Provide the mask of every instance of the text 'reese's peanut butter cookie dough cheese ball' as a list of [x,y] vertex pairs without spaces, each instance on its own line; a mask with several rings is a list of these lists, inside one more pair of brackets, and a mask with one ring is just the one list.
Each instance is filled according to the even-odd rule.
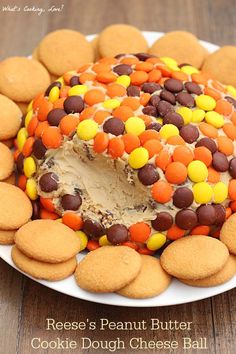
[[81,249],[93,250],[104,245],[128,245],[143,254],[153,254],[169,242],[190,234],[218,236],[221,227],[227,217],[236,210],[236,163],[235,150],[236,128],[236,88],[226,87],[191,65],[178,65],[174,59],[167,57],[158,57],[145,53],[133,54],[124,54],[102,59],[95,63],[84,65],[77,70],[67,72],[50,85],[46,91],[34,98],[29,107],[24,126],[19,130],[16,141],[17,148],[15,156],[19,177],[18,183],[32,201],[34,212],[33,218],[57,219],[76,231],[81,241]]

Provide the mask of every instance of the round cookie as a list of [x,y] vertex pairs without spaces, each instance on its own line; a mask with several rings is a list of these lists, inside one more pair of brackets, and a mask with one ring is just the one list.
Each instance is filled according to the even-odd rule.
[[103,56],[114,56],[121,53],[133,53],[146,52],[148,48],[148,45],[146,40],[140,31],[136,27],[124,24],[116,24],[107,27],[102,31],[99,37],[99,53]]
[[227,247],[232,254],[236,255],[236,214],[233,214],[226,220],[221,229],[220,235],[220,239]]
[[[21,123],[22,112],[20,110],[14,102],[7,97],[3,95],[0,94],[0,109],[1,113],[0,122],[0,140],[6,140],[15,137],[20,127]],[[1,77],[0,80],[1,82]]]
[[0,182],[0,229],[7,230],[13,230],[17,229],[23,225],[31,218],[32,214],[32,206],[30,201],[24,192],[19,188],[8,183]]
[[224,46],[208,56],[205,61],[202,67],[202,70],[210,74],[213,78],[218,80],[225,84],[236,86],[236,68],[235,64],[236,60],[236,46]]
[[104,246],[87,254],[77,266],[75,273],[76,282],[82,289],[100,293],[117,291],[131,282],[138,274],[141,268],[141,257],[137,252],[130,248],[125,246]]
[[66,278],[73,274],[77,264],[76,257],[74,257],[64,262],[55,264],[41,262],[28,257],[21,252],[15,245],[12,249],[12,257],[13,261],[18,268],[22,271],[26,273],[35,278],[42,279],[50,281],[58,281]]
[[16,230],[0,230],[0,244],[7,245],[13,244],[14,242],[14,237]]
[[183,31],[172,31],[174,32],[169,32],[156,41],[154,43],[149,50],[149,53],[160,57],[164,57],[166,56],[174,58],[178,64],[187,63],[192,65],[198,68],[200,68],[203,62],[205,55],[201,45],[196,37],[191,33]]
[[162,266],[166,272],[178,278],[195,280],[205,278],[214,274],[220,271],[226,263],[229,255],[227,247],[217,239],[201,235],[194,235],[181,238],[170,244],[163,252],[160,259]]
[[35,60],[24,57],[11,57],[6,59],[0,63],[0,92],[16,102],[28,102],[32,100],[37,94],[46,90],[50,83],[49,75],[47,71],[42,64]]
[[76,69],[84,64],[88,63],[93,61],[94,57],[93,49],[91,45],[87,40],[84,35],[76,31],[64,29],[62,29],[50,33],[43,38],[38,47],[37,55],[38,55],[40,61],[44,64],[51,74],[57,75],[59,76],[72,69]]
[[232,278],[236,273],[236,257],[232,255],[229,255],[227,262],[221,270],[215,274],[206,278],[196,280],[192,280],[180,279],[179,280],[187,285],[199,287],[206,287],[217,286],[226,282]]
[[1,143],[0,144],[0,181],[1,181],[9,177],[12,173],[14,169],[14,160],[13,155],[11,151],[5,144]]
[[43,262],[54,263],[58,263],[66,261],[76,255],[80,249],[80,241],[75,232],[64,224],[51,220],[34,220],[21,227],[17,232],[15,236],[15,243],[20,250],[29,257]]
[[159,259],[152,256],[145,255],[141,255],[142,264],[140,273],[137,276],[132,282],[117,292],[121,295],[131,298],[148,298],[156,296],[165,291],[169,285],[171,281],[171,276],[162,269]]

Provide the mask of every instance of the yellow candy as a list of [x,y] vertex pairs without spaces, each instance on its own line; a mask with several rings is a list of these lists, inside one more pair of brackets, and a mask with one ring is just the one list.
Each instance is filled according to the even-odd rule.
[[160,130],[160,134],[161,138],[166,139],[166,140],[170,137],[179,135],[179,131],[177,127],[175,125],[171,124],[165,124]]
[[203,95],[196,96],[195,100],[197,107],[206,111],[210,111],[214,109],[216,107],[216,103],[215,99],[210,96],[202,94]]
[[160,233],[156,233],[151,235],[146,244],[148,249],[154,251],[160,249],[166,242],[166,236],[164,234]]
[[57,220],[56,218],[56,221],[62,223],[62,218],[58,218]]
[[160,57],[160,60],[166,64],[167,66],[171,66],[178,67],[178,65],[177,61],[170,57]]
[[212,111],[205,113],[205,118],[206,122],[210,124],[216,128],[220,128],[225,124],[223,116],[217,112],[213,111]]
[[37,190],[37,186],[35,180],[33,178],[29,178],[26,183],[26,192],[28,196],[31,200],[36,200],[38,196]]
[[80,241],[80,251],[83,251],[86,247],[88,242],[88,238],[86,234],[82,231],[77,231],[75,232],[78,237],[79,237]]
[[228,85],[226,88],[227,92],[231,94],[235,99],[236,97],[236,88],[231,85]]
[[22,151],[24,145],[28,136],[28,132],[27,132],[26,128],[22,128],[18,131],[17,138],[17,144],[19,151]]
[[135,135],[138,136],[143,132],[145,131],[146,127],[144,122],[141,118],[135,117],[130,117],[125,123],[125,129],[127,133],[130,133]]
[[30,177],[36,172],[36,165],[34,159],[31,157],[27,157],[24,161],[24,165],[23,167],[25,176],[29,178]]
[[138,147],[131,152],[128,159],[129,164],[132,168],[137,169],[142,168],[148,162],[149,156],[148,150],[142,147]]
[[28,112],[33,109],[33,99],[29,104],[27,108],[27,112]]
[[87,92],[88,91],[88,87],[85,85],[74,85],[76,86],[71,87],[68,92],[68,95],[71,96],[75,96],[83,94]]
[[180,68],[178,66],[174,65],[167,65],[167,68],[172,71],[176,71],[174,72],[179,71],[180,71]]
[[190,123],[192,118],[192,110],[186,107],[180,107],[176,112],[181,115],[184,121],[184,123],[185,125]]
[[108,109],[112,109],[112,110],[120,106],[120,101],[116,99],[109,99],[103,102],[103,107]]
[[117,84],[120,84],[126,87],[128,87],[130,84],[131,80],[129,76],[127,75],[122,75],[118,77],[116,81]]
[[208,176],[208,170],[206,166],[203,162],[199,160],[195,160],[195,161],[190,162],[187,168],[189,178],[194,182],[202,182],[206,180]]
[[182,67],[181,70],[183,72],[187,74],[187,75],[191,75],[197,73],[199,73],[199,70],[198,69],[194,67],[189,65],[186,65]]
[[63,77],[59,77],[56,81],[61,83],[61,85],[64,85],[64,81]]
[[80,139],[88,141],[94,138],[98,131],[98,123],[90,119],[83,120],[85,121],[80,122],[77,128],[77,135],[78,135]]
[[32,118],[33,112],[32,108],[31,110],[28,111],[25,118],[25,127],[27,128],[29,123]]
[[99,240],[99,245],[102,246],[110,245],[111,244],[108,240],[106,235],[104,235],[100,237]]
[[157,119],[156,117],[156,122],[162,125],[163,125],[163,119],[159,117]]
[[59,87],[55,86],[50,90],[49,97],[49,101],[53,103],[54,102],[57,100],[58,100],[60,92],[60,91]]
[[201,183],[197,183],[193,186],[193,190],[194,198],[195,202],[199,204],[204,204],[208,203],[212,200],[213,192],[211,186],[205,182],[199,182]]
[[192,112],[192,122],[197,123],[198,123],[204,120],[205,116],[205,111],[201,109],[197,109],[193,111]]
[[215,203],[221,203],[227,199],[228,195],[228,186],[226,184],[222,182],[218,182],[218,183],[214,185],[212,189],[213,189],[213,199]]

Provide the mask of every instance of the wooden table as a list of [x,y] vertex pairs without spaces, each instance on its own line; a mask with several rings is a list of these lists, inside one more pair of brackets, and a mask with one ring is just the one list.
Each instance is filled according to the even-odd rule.
[[[119,336],[127,345],[127,349],[118,352],[131,353],[128,344],[130,338],[142,336],[143,339],[178,340],[181,344],[182,337],[190,337],[194,340],[203,337],[207,338],[207,353],[229,354],[234,352],[236,344],[236,293],[235,289],[219,296],[190,304],[161,308],[123,308],[101,305],[78,300],[52,291],[21,275],[0,259],[0,354],[50,353],[54,350],[33,350],[30,346],[31,339],[35,337],[50,341],[58,337],[78,340],[82,337],[90,337],[96,340],[113,340]],[[63,11],[55,13],[45,12],[40,16],[33,12],[23,12],[24,6],[37,5],[37,1],[5,1],[1,1],[1,6],[7,4],[21,6],[21,12],[4,12],[0,10],[1,36],[0,58],[15,55],[26,55],[32,52],[41,38],[48,32],[59,28],[71,28],[79,30],[86,34],[98,32],[105,26],[114,23],[129,23],[137,26],[143,30],[168,31],[178,29],[188,30],[194,33],[200,38],[213,42],[220,45],[236,43],[236,31],[235,0],[174,0],[159,1],[155,0],[96,0],[40,1],[40,6],[46,9],[56,4],[59,8],[64,3]],[[47,317],[53,318],[57,321],[99,321],[101,317],[114,321],[138,321],[145,320],[149,322],[151,318],[158,318],[162,321],[176,320],[193,322],[191,331],[181,330],[151,332],[150,328],[145,331],[65,331],[45,331]],[[64,353],[110,353],[104,350],[91,350],[72,350],[60,350]],[[137,352],[168,352],[168,350],[145,351],[141,350]],[[175,353],[184,353],[183,349],[176,349]],[[198,350],[188,350],[189,353],[202,352]]]

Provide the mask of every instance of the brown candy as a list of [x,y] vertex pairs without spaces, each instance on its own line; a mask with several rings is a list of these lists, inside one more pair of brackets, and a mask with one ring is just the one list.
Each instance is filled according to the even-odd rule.
[[127,95],[133,97],[139,97],[140,95],[140,91],[141,91],[139,87],[137,86],[132,85],[128,87],[127,90]]
[[149,101],[149,102],[152,106],[157,107],[158,103],[160,102],[160,98],[159,95],[155,95],[157,94],[153,95],[152,95]]
[[173,105],[175,105],[176,102],[175,95],[169,91],[165,90],[162,90],[160,93],[160,97],[161,99],[166,101],[172,104]]
[[167,79],[164,83],[164,85],[165,89],[171,92],[176,93],[177,93],[183,90],[183,83],[179,80],[171,78],[172,79]]
[[216,215],[215,208],[211,205],[201,205],[197,210],[197,214],[198,220],[201,225],[212,225],[214,224],[216,219]]
[[167,212],[161,212],[157,214],[156,219],[152,220],[151,223],[153,228],[158,231],[165,231],[169,229],[172,226],[173,222],[173,217]]
[[21,153],[20,153],[17,158],[16,163],[17,171],[21,174],[23,173],[24,159],[24,155]]
[[61,199],[61,204],[64,210],[78,210],[78,209],[82,203],[82,200],[79,194],[75,195],[65,194]]
[[138,173],[138,177],[140,181],[143,185],[151,185],[157,181],[158,181],[159,177],[159,174],[156,169],[152,164],[146,164],[145,166],[140,169],[139,169]]
[[52,88],[54,87],[58,87],[60,90],[61,86],[61,83],[58,81],[54,81],[56,82],[51,83],[45,92],[45,96],[49,96],[49,94]]
[[236,177],[236,159],[235,157],[231,159],[229,163],[229,172],[231,176],[231,177],[235,179]]
[[58,189],[58,178],[56,174],[51,172],[48,172],[40,177],[39,181],[39,185],[42,191],[48,193],[52,192],[53,191]]
[[193,82],[186,82],[184,85],[185,89],[189,92],[187,93],[197,94],[195,95],[200,95],[202,92],[201,88],[200,87],[200,86]]
[[182,229],[187,230],[192,229],[197,224],[198,220],[196,213],[193,210],[189,209],[184,209],[177,212],[177,213],[175,217],[175,222],[178,227]]
[[157,110],[154,106],[150,105],[147,106],[142,109],[142,112],[146,115],[147,115],[151,116],[156,117],[158,116],[157,111]]
[[216,171],[223,172],[227,171],[229,168],[229,163],[227,159],[226,155],[220,152],[215,152],[213,155],[213,157],[212,164]]
[[215,210],[215,216],[216,214],[215,223],[217,225],[221,225],[225,222],[226,216],[226,210],[224,206],[220,204],[217,204],[213,205],[213,206]]
[[177,102],[181,104],[183,106],[187,106],[185,107],[191,108],[195,106],[195,102],[193,97],[189,93],[185,92],[181,92],[177,94],[176,98]]
[[83,231],[90,237],[98,238],[99,237],[105,234],[105,231],[101,224],[96,221],[90,219],[86,219],[84,222],[83,227]]
[[36,141],[35,139],[33,146],[32,151],[34,155],[38,160],[43,159],[47,150],[43,143],[41,139],[37,139]]
[[72,113],[80,113],[84,108],[84,103],[81,97],[79,96],[70,96],[66,98],[64,102],[64,109],[67,114]]
[[162,100],[157,104],[157,109],[161,117],[164,117],[168,112],[173,111],[173,107],[169,102]]
[[146,129],[148,130],[151,129],[158,131],[161,129],[162,125],[160,123],[156,122],[153,122],[149,124]]
[[142,86],[142,91],[144,91],[144,92],[152,94],[153,93],[156,91],[160,90],[161,88],[162,87],[158,84],[150,82],[151,83],[144,83]]
[[68,114],[62,109],[56,108],[50,111],[47,116],[47,119],[50,125],[54,126],[58,126],[62,118]]
[[178,129],[181,129],[183,127],[184,123],[184,121],[181,115],[175,112],[169,112],[164,116],[163,120],[163,124],[171,124],[175,125]]
[[108,241],[113,244],[119,244],[124,242],[128,240],[128,230],[124,225],[120,224],[114,224],[116,225],[112,225],[106,232]]
[[130,75],[133,71],[130,65],[126,64],[120,64],[116,66],[112,69],[113,71],[114,72],[120,76],[121,75]]
[[203,146],[207,148],[213,153],[217,151],[217,146],[213,139],[206,137],[205,137],[201,139],[196,143],[196,145],[194,146],[198,147]]
[[125,127],[123,122],[121,119],[115,118],[111,118],[107,120],[106,120],[103,126],[103,128],[104,132],[112,134],[116,136],[122,135],[124,131]]
[[79,77],[77,76],[73,76],[72,78],[71,76],[70,83],[71,88],[72,87],[80,84]]
[[173,196],[173,204],[178,208],[186,208],[190,206],[193,202],[194,198],[192,190],[186,187],[181,187],[177,189],[176,189]]
[[199,136],[199,132],[196,126],[189,124],[184,126],[183,126],[180,131],[180,135],[186,142],[190,144],[197,140]]

